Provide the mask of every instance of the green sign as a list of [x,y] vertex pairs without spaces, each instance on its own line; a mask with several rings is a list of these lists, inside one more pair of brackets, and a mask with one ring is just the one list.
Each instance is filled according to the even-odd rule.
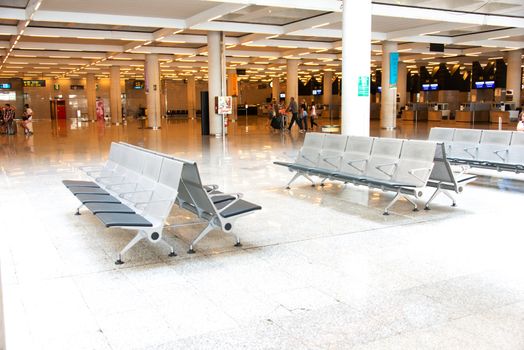
[[369,97],[370,85],[370,77],[368,76],[359,76],[358,79],[358,96],[361,97]]

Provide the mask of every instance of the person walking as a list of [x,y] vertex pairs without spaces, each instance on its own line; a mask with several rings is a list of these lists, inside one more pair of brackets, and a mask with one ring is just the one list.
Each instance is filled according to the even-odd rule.
[[299,129],[302,129],[300,120],[298,118],[298,105],[293,96],[290,99],[290,103],[286,111],[292,113],[292,117],[290,123],[288,127],[288,131],[290,131],[292,126],[296,122],[299,127]]
[[311,127],[312,131],[316,125],[317,128],[318,126],[318,125],[315,120],[317,117],[316,111],[316,107],[313,100],[311,103],[309,112]]

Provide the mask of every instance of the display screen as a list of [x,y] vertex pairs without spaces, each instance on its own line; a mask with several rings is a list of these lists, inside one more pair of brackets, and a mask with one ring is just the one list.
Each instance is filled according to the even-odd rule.
[[490,89],[495,88],[495,81],[477,81],[479,82],[475,82],[475,88],[478,89]]
[[322,95],[322,90],[320,89],[315,89],[317,90],[312,90],[312,95]]
[[425,91],[429,91],[430,87],[430,84],[422,84],[422,90]]
[[45,87],[46,85],[46,81],[44,80],[25,80],[23,81],[24,87]]
[[144,89],[144,81],[140,80],[135,80],[133,83],[133,89],[137,90]]
[[280,93],[279,97],[281,98],[285,98],[286,96],[286,94],[284,93]]
[[377,92],[380,92],[381,94],[382,90],[382,87],[380,86],[378,87],[377,88]]
[[0,83],[0,89],[11,89],[11,83]]
[[430,90],[434,91],[437,90],[438,90],[438,84],[430,84]]

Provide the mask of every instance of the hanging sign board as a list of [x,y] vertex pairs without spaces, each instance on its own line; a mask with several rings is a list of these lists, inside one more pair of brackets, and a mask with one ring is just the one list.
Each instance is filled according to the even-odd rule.
[[389,62],[389,84],[390,88],[397,88],[398,78],[398,67],[399,53],[397,52],[392,52],[390,53]]
[[24,87],[45,87],[46,85],[46,81],[44,80],[24,80],[23,83]]
[[359,76],[358,79],[358,96],[361,97],[369,97],[370,85],[370,77],[368,76]]
[[219,96],[218,99],[218,114],[232,114],[232,96]]

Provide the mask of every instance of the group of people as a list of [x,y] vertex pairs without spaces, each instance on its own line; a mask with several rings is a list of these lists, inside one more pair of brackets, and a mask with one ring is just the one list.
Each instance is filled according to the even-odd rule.
[[290,97],[290,104],[286,107],[280,105],[273,99],[270,109],[270,119],[277,117],[285,118],[286,113],[291,113],[291,119],[289,124],[286,129],[284,119],[282,123],[282,129],[286,130],[290,131],[293,125],[296,123],[301,133],[307,132],[308,128],[308,117],[310,124],[310,129],[312,130],[319,125],[316,123],[317,117],[316,107],[313,100],[309,106],[303,98],[300,107],[294,97]]
[[[12,135],[16,134],[17,130],[17,126],[15,120],[16,112],[16,108],[7,103],[0,110],[0,133]],[[25,103],[24,108],[24,112],[22,117],[22,121],[20,124],[24,130],[25,135],[33,135],[32,122],[33,112],[29,105]]]

